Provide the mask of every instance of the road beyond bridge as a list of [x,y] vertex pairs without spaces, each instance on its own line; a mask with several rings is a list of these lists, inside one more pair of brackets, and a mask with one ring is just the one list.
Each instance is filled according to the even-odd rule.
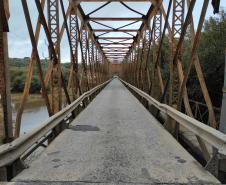
[[34,183],[66,181],[68,183],[72,181],[82,185],[85,184],[139,184],[162,183],[186,183],[209,184],[218,183],[219,181],[201,166],[164,128],[143,106],[127,89],[117,78],[112,80],[76,119],[70,124],[69,129],[64,130],[30,166],[29,168],[22,171],[19,175],[12,179],[12,184],[19,185],[23,182],[30,184]]

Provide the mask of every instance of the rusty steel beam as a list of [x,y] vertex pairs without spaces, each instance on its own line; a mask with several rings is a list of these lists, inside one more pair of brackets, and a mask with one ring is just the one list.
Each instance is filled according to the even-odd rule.
[[[39,77],[41,84],[42,90],[42,94],[45,100],[46,105],[49,116],[53,115],[53,113],[51,109],[49,99],[45,85],[43,72],[39,55],[38,51],[37,44],[34,32],[32,26],[30,15],[27,4],[26,0],[22,0],[22,3],[25,17],[27,25],[32,46],[34,55],[36,60],[38,71]],[[17,122],[16,121],[15,132],[15,136],[16,138],[19,137],[20,133],[21,123],[21,121]]]
[[146,17],[145,21],[142,23],[139,29],[139,31],[135,37],[134,40],[132,48],[131,46],[130,52],[132,52],[133,48],[134,50],[138,41],[141,36],[141,34],[148,26],[149,28],[149,23],[151,19],[155,16],[158,10],[158,9],[162,2],[162,0],[161,0],[157,2],[154,1],[148,11]]
[[[51,58],[52,56],[53,65],[57,65],[59,61],[58,62],[58,57],[54,47],[54,45],[52,41],[50,32],[48,28],[48,27],[43,11],[40,3],[39,0],[35,0],[36,6],[38,10],[42,26],[43,26],[45,32],[49,45],[50,50],[52,54]],[[70,104],[71,103],[66,86],[64,82],[64,78],[62,74],[62,71],[61,74],[62,85],[66,98],[68,104]]]
[[113,56],[123,56],[123,58],[126,54],[127,53],[123,54],[112,53],[110,54],[106,54],[106,57]]
[[124,40],[129,39],[133,39],[136,37],[96,37],[96,39],[101,40],[101,39],[106,40],[106,39],[109,40],[122,40],[126,39]]
[[[53,66],[50,79],[50,83],[51,101],[51,108],[54,113],[59,112],[57,111],[61,110],[62,104],[62,84],[61,77],[60,58],[60,50],[56,50],[58,46],[60,49],[59,40],[59,4],[58,0],[47,0],[47,4],[48,22],[48,27],[50,35],[51,40],[53,44],[53,51],[54,49],[56,54],[57,60],[56,65],[53,65]],[[50,48],[49,52],[50,64],[53,57],[53,52]]]
[[[69,24],[70,34],[69,32],[70,37],[72,50],[71,57],[72,66],[71,67],[70,74],[68,82],[68,89],[72,88],[72,94],[74,92],[73,88],[74,88],[76,92],[78,87],[79,93],[80,96],[82,94],[79,82],[78,73],[78,37],[77,24],[77,20],[76,18],[77,14],[77,10],[72,9],[70,13],[70,19]],[[74,74],[75,75],[76,85],[76,87],[74,87],[73,78]],[[72,96],[75,97],[75,95]]]
[[120,17],[122,18],[116,17],[89,17],[85,20],[88,21],[142,21],[145,19],[142,17]]
[[106,51],[103,53],[108,54],[113,54],[111,53],[118,54],[123,54],[127,53],[127,51],[121,52],[123,51]]
[[106,6],[112,2],[110,1],[107,2],[94,10],[87,14],[87,16],[89,16],[94,13],[98,11]]
[[145,15],[141,13],[133,8],[132,8],[128,5],[122,1],[120,1],[121,4],[129,10],[133,12],[142,16],[146,16]]
[[[77,24],[76,13],[72,10],[71,9],[70,18],[70,30],[67,23],[67,19],[64,7],[63,1],[61,0],[60,0],[61,8],[63,16],[64,24],[66,31],[69,44],[70,52],[72,63],[72,69],[69,77],[69,83],[73,83],[73,84],[73,86],[76,85],[76,91],[78,90],[80,96],[82,94],[79,82],[78,73],[78,59],[77,54],[78,50],[77,31]],[[78,94],[76,93],[78,92],[73,92],[73,88],[72,91],[73,95],[74,93]],[[70,82],[70,80],[74,81],[72,82]],[[75,82],[75,84],[73,82],[76,81]],[[73,77],[74,76],[76,77]]]
[[[128,47],[131,49],[135,45],[137,40],[139,39],[140,35],[140,34],[148,25],[148,23],[156,13],[157,11],[156,5],[157,6],[159,6],[160,3],[161,5],[162,0],[161,1],[161,2],[157,2],[157,4],[154,0],[153,3],[149,9],[145,19],[141,25],[139,29],[140,30],[135,31],[137,32],[137,35],[135,36],[133,36],[133,40],[134,40],[132,45],[133,45],[132,47]],[[108,39],[110,38],[114,38],[112,37],[104,37]],[[101,37],[96,37],[99,39],[101,39]],[[108,48],[106,47],[101,47],[104,48]],[[121,39],[120,36],[119,38]],[[128,38],[127,36],[126,39]],[[115,38],[116,40],[116,37]]]
[[111,46],[103,46],[100,48],[105,49],[127,49],[131,47],[129,46],[125,46],[121,47],[123,46],[118,47],[114,46],[110,47]]
[[108,52],[107,53],[111,52],[124,53],[129,51],[127,50],[103,50],[104,53]]
[[102,42],[98,42],[101,44],[106,45],[110,44],[108,45],[115,44],[123,44],[121,45],[126,44],[133,44],[130,42],[124,42],[120,41],[122,42],[118,41],[120,42],[108,42],[110,43]]
[[[83,10],[79,4],[75,4],[77,3],[71,0],[69,0],[70,5],[75,9],[77,9],[77,14],[80,19],[81,23],[81,24],[85,24],[85,20],[86,16]],[[97,48],[101,53],[101,48],[99,43],[98,40],[95,39],[95,37],[96,37],[90,24],[88,22],[86,25],[87,30],[91,36],[92,40],[95,44],[97,47]]]
[[129,49],[124,50],[126,49],[119,49],[121,50],[115,49],[103,49],[103,52],[128,52]]
[[168,25],[168,20],[170,15],[171,5],[172,7],[172,1],[174,0],[169,0],[168,8],[167,10],[166,19],[167,21],[165,21],[161,37],[158,50],[157,55],[157,56],[155,64],[156,66],[159,62],[160,55],[162,48],[163,42],[165,37],[165,33]]
[[[205,82],[203,77],[201,77],[202,75],[202,71],[198,60],[196,60],[195,65],[195,66],[201,86],[206,102],[208,102],[209,103],[208,99],[208,92],[206,87],[205,89]],[[187,90],[185,90],[184,97],[183,96],[185,107],[186,112],[190,117],[194,117],[194,116],[191,110],[188,97]],[[208,161],[210,156],[208,151],[206,147],[204,142],[202,141],[198,135],[196,135],[197,139],[199,143],[205,159]],[[184,77],[182,66],[179,61],[177,64],[179,80],[182,81]],[[172,45],[173,41],[173,34],[170,26],[168,23],[168,30],[170,37],[169,41]],[[167,21],[169,20],[166,20],[166,16],[165,11],[163,6],[161,6],[161,10],[164,16],[166,22]],[[190,29],[194,36],[194,26],[192,21],[191,20],[192,26]],[[211,110],[211,104],[211,100],[209,104],[208,105],[208,109]],[[165,87],[169,84],[169,82],[168,80]],[[190,6],[190,0],[189,1],[188,6]],[[173,72],[169,73],[172,74],[172,73]],[[198,58],[197,56],[196,58]]]
[[122,58],[126,57],[122,55],[110,55],[112,56],[108,56],[108,58],[111,57]]
[[[188,70],[187,68],[186,73],[180,87],[178,98],[179,98],[177,106],[178,110],[180,110],[181,109],[182,99],[185,88],[188,79],[189,73],[190,75],[191,68],[194,62],[195,52],[196,54],[199,45],[201,33],[203,25],[205,18],[206,13],[208,6],[209,0],[204,0],[203,6],[202,8],[200,17],[196,33],[193,44],[192,48],[188,62]],[[218,126],[216,125],[210,125],[215,128]]]
[[154,68],[153,75],[153,79],[154,81],[156,74],[155,76],[155,72],[157,71],[158,79],[159,79],[159,83],[161,91],[161,94],[163,94],[164,90],[164,86],[162,77],[161,72],[159,65],[160,64],[156,64],[155,63],[157,58],[158,53],[157,49],[157,45],[159,45],[162,34],[162,14],[160,10],[156,13],[154,20],[155,25],[154,26],[153,35],[154,33],[153,38],[153,56],[154,66],[155,68],[155,64],[156,66],[156,69]]
[[8,11],[8,1],[0,1],[1,2],[0,7],[0,56],[0,87],[1,103],[3,110],[3,120],[0,120],[3,124],[3,131],[5,133],[0,133],[4,140],[0,142],[2,142],[7,143],[12,141],[13,139],[13,131],[12,114],[11,103],[10,82],[9,74],[8,59],[8,40],[7,36],[8,28],[8,22],[9,16]]
[[[33,73],[34,65],[36,61],[35,59],[35,55],[34,50],[32,50],[30,60],[29,59],[28,71],[24,87],[23,93],[19,107],[17,110],[16,118],[16,122],[15,125],[20,125],[22,116],[24,109],[25,104],[28,97],[32,79]],[[39,15],[37,20],[35,34],[36,43],[38,43],[39,39],[41,25],[40,23],[40,19]],[[51,73],[51,69],[52,65],[48,66],[48,67],[45,79],[45,84],[47,84],[49,80],[49,75],[47,75]],[[58,44],[59,43],[60,43],[62,36],[64,32],[64,28],[62,25],[60,32],[60,36]],[[44,7],[46,0],[41,0],[41,5],[44,9]],[[70,6],[67,10],[66,16],[68,17],[70,10]],[[18,128],[15,128],[15,134],[17,129]],[[42,90],[41,88],[41,92],[42,94]],[[59,49],[59,47],[56,48]]]
[[112,53],[106,53],[105,55],[106,57],[111,56],[126,56],[126,53],[122,54]]
[[[197,53],[196,52],[195,57],[196,59],[194,63],[195,67],[195,68],[200,85],[201,89],[202,92],[208,109],[209,113],[209,118],[212,123],[213,121],[213,125],[216,124],[216,117],[214,111],[213,105],[211,100],[210,97],[206,84],[204,77],[199,60],[199,57]],[[191,19],[191,23],[190,30],[193,38],[195,36],[195,32],[193,19]],[[190,0],[187,0],[187,4],[189,7],[190,1]]]
[[128,29],[118,29],[120,30],[114,29],[93,29],[93,32],[137,32],[140,30]]
[[[123,0],[125,2],[149,2],[153,0],[151,0]],[[108,0],[80,0],[80,2],[105,2]],[[121,0],[109,0],[112,2],[120,2]]]
[[[96,63],[95,67],[98,68],[100,68],[102,64],[102,62],[106,63],[106,58],[103,53],[101,49],[101,47],[97,39],[94,38],[96,37],[95,35],[90,25],[90,24],[85,22],[86,16],[84,12],[79,3],[80,2],[69,0],[70,6],[75,9],[77,10],[77,15],[79,18],[83,27],[85,26],[85,30],[87,31],[87,35],[89,35],[89,37],[95,45],[94,60],[95,58]],[[98,83],[101,83],[104,79],[103,75],[97,74],[99,81]],[[79,32],[79,42],[81,46],[82,44],[80,34]],[[101,70],[104,70],[104,68],[103,66]],[[98,74],[100,72],[99,70]],[[78,28],[79,30],[79,25]],[[82,57],[83,58],[83,54]],[[83,59],[81,60],[83,61]],[[81,80],[83,80],[82,78]],[[80,48],[81,50],[81,47]]]

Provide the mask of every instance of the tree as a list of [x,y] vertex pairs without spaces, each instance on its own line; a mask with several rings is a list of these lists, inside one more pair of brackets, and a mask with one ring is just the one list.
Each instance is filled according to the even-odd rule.
[[[222,95],[222,90],[224,78],[225,49],[226,49],[226,18],[225,14],[222,10],[218,18],[211,17],[205,21],[204,28],[201,37],[200,44],[198,52],[201,64],[210,96],[213,102],[214,106],[220,107],[221,103]],[[203,99],[199,86],[195,71],[194,72],[194,68],[189,79],[188,86],[191,85],[194,87],[192,91],[189,91],[189,95],[195,99],[199,101],[203,101]]]

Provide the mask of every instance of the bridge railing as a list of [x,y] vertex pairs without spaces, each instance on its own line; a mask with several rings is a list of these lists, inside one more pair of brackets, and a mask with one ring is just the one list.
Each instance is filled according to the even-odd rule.
[[20,159],[22,155],[24,155],[29,156],[26,152],[30,151],[34,151],[38,146],[46,141],[49,137],[55,128],[61,124],[67,125],[68,124],[69,117],[71,117],[76,109],[82,105],[83,107],[87,105],[90,100],[94,98],[94,96],[98,94],[111,80],[109,80],[101,84],[86,92],[77,99],[72,103],[54,115],[52,116],[47,120],[39,127],[30,132],[16,139],[10,143],[5,144],[0,146],[0,168],[3,167],[8,166],[15,162],[16,160]]
[[226,155],[226,135],[215,129],[209,126],[208,126],[201,122],[195,119],[190,117],[185,114],[180,112],[173,108],[165,104],[159,102],[146,93],[132,85],[120,79],[126,86],[136,94],[140,96],[144,99],[151,105],[167,116],[168,116],[183,126],[196,135],[197,135],[211,145],[219,151],[217,152],[223,155]]

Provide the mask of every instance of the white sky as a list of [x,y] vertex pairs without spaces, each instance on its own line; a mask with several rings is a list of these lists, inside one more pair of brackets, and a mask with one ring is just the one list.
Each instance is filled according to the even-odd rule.
[[[9,35],[9,57],[19,58],[30,57],[31,49],[31,45],[24,16],[21,1],[19,0],[9,0],[10,6],[10,15],[11,15],[9,23],[10,30]],[[97,17],[105,16],[114,17],[139,17],[139,15],[133,12],[129,11],[118,2],[115,2],[108,5],[101,10],[93,14],[92,16]],[[41,33],[38,47],[40,56],[42,58],[47,58],[48,56],[47,43],[45,35],[42,29]],[[69,62],[70,57],[70,53],[67,40],[66,32],[62,40],[61,49],[61,54],[62,62]],[[34,30],[38,14],[34,0],[27,0],[28,3],[32,21],[33,25]],[[146,13],[151,3],[145,2],[147,3],[125,3],[139,12]],[[203,0],[197,0],[193,13],[195,25],[197,25],[198,20],[202,6]],[[86,14],[90,12],[104,3],[82,3],[81,5]],[[213,16],[218,16],[213,14],[213,10],[211,4],[209,5],[206,18]],[[111,22],[102,22],[108,25],[113,27],[122,26],[122,23],[118,22],[113,23]],[[133,26],[127,27],[124,29],[130,29],[137,28],[140,24],[139,22]],[[94,23],[90,24],[95,28],[105,28]],[[168,0],[164,0],[164,6],[167,11]],[[221,1],[221,7],[226,7],[226,1]],[[114,36],[121,33],[112,33],[112,35],[109,34],[105,36]],[[65,1],[65,10],[68,5],[66,0]],[[62,24],[62,16],[59,23]],[[126,24],[127,22],[123,22]]]

